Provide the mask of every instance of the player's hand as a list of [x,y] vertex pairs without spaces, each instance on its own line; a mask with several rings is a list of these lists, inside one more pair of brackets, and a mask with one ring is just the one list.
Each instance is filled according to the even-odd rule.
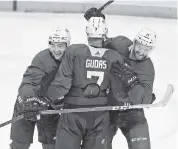
[[115,76],[114,77],[116,80],[117,82],[117,79],[121,80],[123,84],[124,91],[128,92],[129,90],[137,84],[139,83],[139,80],[138,75],[129,68],[123,64],[122,64],[118,61],[114,62],[113,61],[111,68],[111,74]]
[[103,17],[101,18],[105,19],[105,15],[101,12],[99,11],[98,13],[98,9],[94,7],[93,7],[91,8],[90,8],[85,12],[84,17],[87,21],[92,17]]
[[23,98],[19,96],[18,99],[19,104],[21,104],[21,108],[19,109],[18,114],[23,114],[25,119],[35,121],[37,120],[37,116],[39,111],[43,110],[47,110],[49,106],[49,100],[48,102],[45,98],[41,97],[35,97]]

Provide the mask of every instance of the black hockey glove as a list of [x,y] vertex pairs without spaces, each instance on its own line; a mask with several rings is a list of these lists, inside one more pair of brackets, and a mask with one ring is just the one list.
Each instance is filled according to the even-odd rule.
[[122,64],[118,61],[116,61],[112,63],[111,70],[111,75],[113,75],[116,80],[118,79],[122,81],[123,85],[124,92],[127,92],[133,87],[140,82],[139,81],[138,75],[129,68],[123,64]]
[[98,9],[94,7],[91,7],[93,8],[89,8],[85,13],[84,16],[87,21],[92,17],[103,17],[101,18],[105,19],[105,15],[101,12],[99,11],[98,13]]
[[88,84],[83,90],[84,96],[86,98],[94,98],[98,97],[100,93],[100,89],[99,85],[95,83],[90,83],[92,84]]
[[25,119],[33,121],[36,121],[37,119],[38,112],[42,110],[47,110],[49,106],[49,101],[46,99],[42,97],[35,97],[23,98],[20,96],[18,96],[18,101],[20,105],[21,103],[21,108],[19,108],[18,114],[23,114]]

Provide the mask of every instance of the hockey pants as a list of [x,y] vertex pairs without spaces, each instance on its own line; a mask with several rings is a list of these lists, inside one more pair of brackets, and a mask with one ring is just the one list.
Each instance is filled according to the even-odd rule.
[[[108,139],[107,132],[109,128],[109,122],[110,124],[109,117],[109,113],[110,112],[107,111],[103,112],[93,112],[73,113],[69,113],[61,114],[61,116],[58,125],[56,140],[56,145],[55,149],[108,149]],[[76,105],[67,105],[66,108],[77,108]],[[86,106],[84,107],[88,107],[90,106]]]
[[111,111],[110,113],[111,125],[113,130],[113,127],[116,135],[117,129],[118,128],[120,128],[121,131],[125,137],[127,141],[129,149],[151,149],[150,143],[150,139],[148,125],[147,121],[145,117],[143,109],[132,109],[134,110],[118,111]]

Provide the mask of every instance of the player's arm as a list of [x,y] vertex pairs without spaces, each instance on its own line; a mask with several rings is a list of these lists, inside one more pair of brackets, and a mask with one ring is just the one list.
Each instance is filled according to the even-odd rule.
[[141,77],[145,79],[144,80],[140,79],[139,78],[139,83],[137,84],[132,88],[130,90],[128,93],[129,99],[135,104],[139,104],[143,103],[144,104],[148,104],[152,103],[155,99],[154,93],[153,95],[152,93],[153,89],[154,75],[155,74],[148,73],[150,74],[146,74]]
[[15,107],[18,114],[23,114],[25,119],[32,120],[36,120],[36,116],[38,111],[43,110],[47,110],[48,108],[49,103],[47,98],[40,96],[38,91],[41,89],[41,82],[42,78],[46,75],[46,72],[43,70],[46,70],[44,63],[38,54],[33,59],[31,64],[27,69],[23,76],[23,79],[18,91],[19,93],[19,95],[18,95]]
[[[149,69],[146,67],[142,69],[145,69],[144,74],[138,74],[118,61],[117,61],[113,63],[111,69],[111,74],[116,81],[122,83],[121,87],[123,92],[128,95],[127,99],[125,99],[126,102],[130,101],[134,104],[145,104],[152,103],[152,94],[154,78],[154,69],[151,64],[149,68]],[[121,91],[120,89],[119,91]]]
[[40,84],[43,77],[46,75],[45,68],[44,64],[39,55],[36,55],[33,59],[30,66],[28,67],[23,76],[22,82],[20,86],[18,91],[20,96],[27,97],[32,97],[37,96],[37,90],[39,90],[41,86],[41,84]]
[[146,59],[142,64],[143,64],[140,69],[144,69],[143,70],[144,73],[140,74],[137,74],[139,78],[139,80],[137,84],[132,88],[131,89],[128,93],[129,98],[137,104],[141,103],[148,104],[152,103],[155,99],[155,97],[153,93],[152,95],[153,90],[153,86],[155,75],[154,67],[150,59]]
[[115,37],[109,38],[107,37],[105,42],[104,43],[104,47],[110,49],[117,51],[118,53],[126,57],[129,55],[129,48],[133,43],[130,39],[124,36],[120,35]]
[[64,95],[66,95],[71,87],[73,74],[73,67],[74,57],[72,51],[72,46],[71,46],[66,49],[65,54],[62,61],[56,74],[55,78],[50,85],[48,89],[48,93],[47,93],[50,100],[55,101],[55,100],[63,98]]

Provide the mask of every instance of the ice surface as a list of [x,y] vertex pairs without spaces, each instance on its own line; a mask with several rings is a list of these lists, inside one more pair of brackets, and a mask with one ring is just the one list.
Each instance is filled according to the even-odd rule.
[[[21,81],[24,72],[26,68],[30,63],[35,54],[39,51],[47,47],[47,42],[48,36],[53,27],[58,26],[69,28],[72,36],[72,43],[81,43],[86,42],[83,14],[59,14],[37,13],[7,13],[1,12],[0,16],[0,87],[1,94],[0,95],[1,99],[0,118],[0,123],[1,123],[12,118],[13,107],[17,94],[17,90]],[[156,31],[157,35],[157,47],[151,56],[155,67],[156,74],[154,86],[154,91],[157,97],[157,101],[161,99],[168,83],[170,83],[176,86],[176,69],[178,68],[176,63],[177,53],[177,35],[176,20],[152,18],[120,16],[107,16],[107,18],[109,29],[109,36],[125,35],[132,39],[138,32],[140,30],[145,27]],[[174,94],[171,101],[169,103],[165,108],[150,109],[146,110],[146,114],[150,129],[152,149],[176,149],[176,117],[177,113],[176,109],[177,107],[176,94]],[[0,129],[0,145],[2,149],[8,149],[9,139],[10,125]],[[127,149],[127,145],[125,139],[119,130],[114,139],[113,146],[114,149]],[[37,140],[37,134],[35,131],[34,139],[34,143],[31,147],[31,149],[40,149],[41,147]]]

